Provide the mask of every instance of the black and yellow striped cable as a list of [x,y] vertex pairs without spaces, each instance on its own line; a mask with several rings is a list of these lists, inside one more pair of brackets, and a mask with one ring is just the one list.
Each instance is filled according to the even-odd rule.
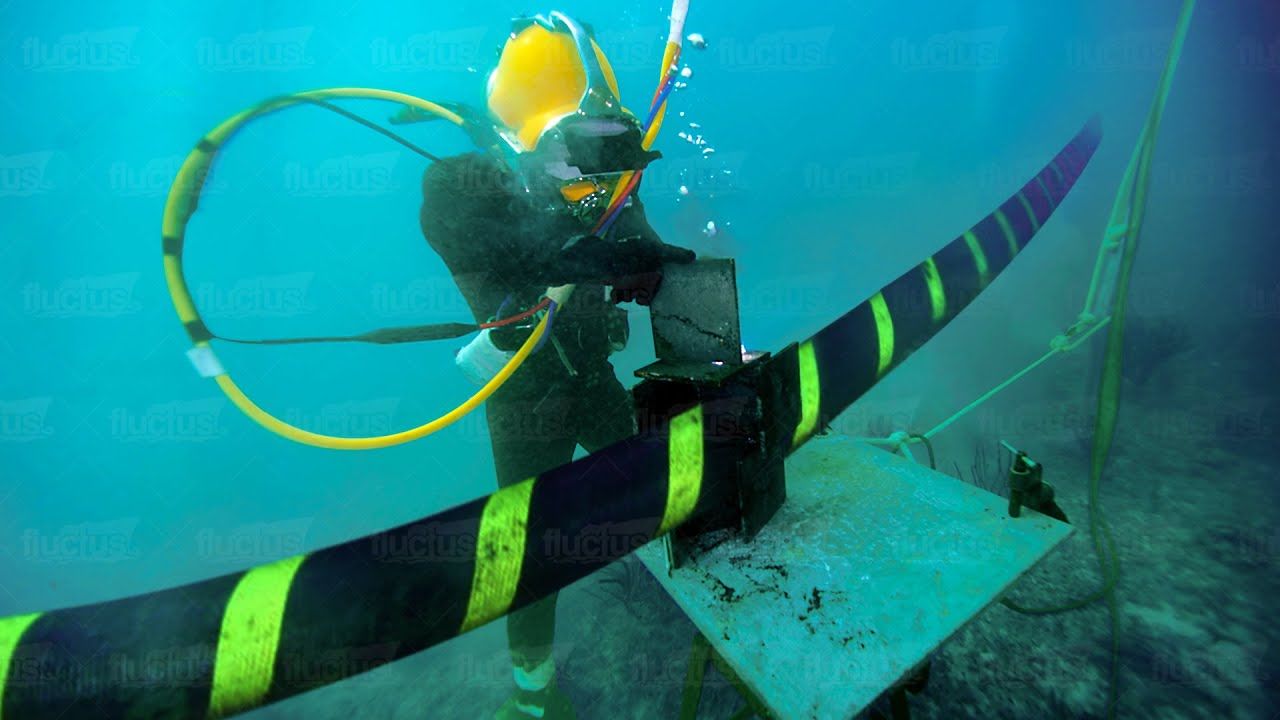
[[[705,414],[718,411],[690,402],[655,429],[498,492],[413,523],[239,573],[114,601],[0,619],[0,719],[139,716],[224,717],[325,685],[419,651],[498,618],[562,588],[620,558],[646,542],[735,500],[733,481],[744,449],[716,434],[731,426]],[[1081,173],[1098,143],[1097,124],[1091,122],[1054,160],[995,213],[911,271],[809,339],[785,349],[764,366],[766,439],[790,453],[941,328],[998,274],[1052,214]]]
[[[223,717],[324,685],[418,651],[485,624],[596,571],[721,500],[709,476],[727,477],[737,459],[732,446],[705,447],[701,407],[681,411],[658,433],[631,438],[578,461],[429,518],[335,546],[237,573],[162,591],[99,604],[0,619],[0,718],[116,717],[147,710],[156,716]],[[135,683],[146,671],[153,680]]]
[[789,428],[790,452],[804,443],[944,327],[1002,272],[1048,220],[1078,179],[1101,141],[1100,121],[1095,117],[1038,173],[995,210],[929,258],[808,339],[787,348],[770,361],[779,382],[792,383],[791,404],[778,409],[773,421]]

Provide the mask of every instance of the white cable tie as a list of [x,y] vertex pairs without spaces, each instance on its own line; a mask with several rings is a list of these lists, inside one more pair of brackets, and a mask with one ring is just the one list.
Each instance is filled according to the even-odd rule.
[[206,345],[193,347],[186,351],[186,355],[199,375],[204,378],[214,378],[227,373],[216,356],[212,348]]

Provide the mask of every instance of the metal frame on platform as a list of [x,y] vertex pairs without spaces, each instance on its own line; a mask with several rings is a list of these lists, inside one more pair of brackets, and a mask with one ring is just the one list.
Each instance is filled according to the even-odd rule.
[[[749,352],[740,345],[733,261],[705,260],[675,269],[652,307],[654,342],[659,361],[636,372],[643,380],[634,390],[640,425],[665,422],[694,404],[703,407],[705,426],[724,430],[706,433],[706,442],[722,444],[738,453],[737,474],[719,480],[731,484],[722,507],[638,550],[639,557],[696,626],[681,702],[681,720],[696,718],[708,665],[714,666],[745,701],[733,718],[827,718],[869,710],[873,717],[884,717],[873,705],[883,698],[894,720],[909,718],[908,692],[921,692],[927,683],[930,654],[1071,533],[1069,527],[1034,511],[1014,513],[1004,500],[883,451],[837,438],[811,443],[789,462],[770,422],[771,376],[760,371],[769,355]],[[788,654],[829,653],[830,663],[857,665],[854,637],[889,638],[865,652],[875,668],[858,680],[873,687],[807,690],[803,676],[812,667],[772,658]],[[788,497],[786,464],[795,464],[798,497],[783,509]],[[921,612],[939,616],[912,629],[904,629],[902,619]],[[858,608],[878,608],[877,614],[841,625]],[[816,563],[826,565],[825,581],[803,568]],[[805,528],[816,522],[831,526],[816,535]],[[968,557],[957,556],[953,542],[968,548]],[[769,633],[750,627],[751,621],[772,627]],[[792,645],[775,649],[766,646],[775,639]],[[953,602],[958,587],[969,597]]]

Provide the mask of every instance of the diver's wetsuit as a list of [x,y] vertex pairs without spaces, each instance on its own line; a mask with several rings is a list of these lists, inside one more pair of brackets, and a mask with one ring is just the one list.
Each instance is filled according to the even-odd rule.
[[[591,453],[635,433],[632,398],[617,378],[608,356],[626,342],[626,313],[606,299],[604,282],[612,278],[601,276],[590,282],[579,282],[568,302],[555,313],[552,337],[485,404],[499,487],[510,485],[569,462],[578,443]],[[566,239],[584,233],[583,222],[566,213],[549,211],[556,197],[543,201],[517,189],[513,175],[492,156],[474,153],[444,159],[430,166],[424,176],[420,224],[426,240],[445,261],[478,323],[494,317],[508,297],[504,316],[535,304],[551,282]],[[522,666],[533,667],[549,657],[554,634],[555,594],[508,616],[508,636],[514,658]],[[641,245],[666,248],[646,221],[637,199],[615,221],[612,238],[636,237]],[[514,350],[528,335],[527,329],[500,347]]]

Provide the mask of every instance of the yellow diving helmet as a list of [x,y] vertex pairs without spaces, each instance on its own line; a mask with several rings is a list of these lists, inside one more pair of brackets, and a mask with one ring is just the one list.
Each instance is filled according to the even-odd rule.
[[615,175],[644,168],[661,154],[643,149],[643,131],[637,118],[621,104],[617,81],[609,61],[586,27],[561,12],[553,12],[548,15],[517,19],[487,82],[487,109],[502,126],[515,158],[515,168],[528,183],[539,179],[559,182],[564,200],[574,206],[595,205],[609,196]]

